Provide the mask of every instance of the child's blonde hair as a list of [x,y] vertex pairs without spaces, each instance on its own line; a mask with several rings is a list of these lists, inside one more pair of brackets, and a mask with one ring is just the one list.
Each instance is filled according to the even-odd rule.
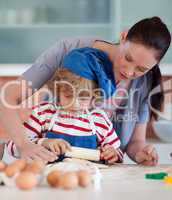
[[[53,94],[56,92],[56,93],[59,97],[59,93],[61,88],[65,89],[66,93],[69,94],[73,94],[73,92],[76,94],[80,94],[80,96],[88,96],[88,93],[92,95],[92,97],[94,97],[100,95],[98,91],[98,86],[95,81],[86,79],[82,77],[75,74],[69,70],[65,68],[59,68],[55,73],[53,77],[49,80],[47,84],[49,89],[50,89]],[[73,90],[74,89],[75,91],[74,92]],[[71,88],[73,87],[73,89]]]

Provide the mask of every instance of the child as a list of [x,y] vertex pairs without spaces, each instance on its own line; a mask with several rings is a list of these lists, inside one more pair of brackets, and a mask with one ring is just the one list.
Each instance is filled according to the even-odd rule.
[[[98,89],[96,84],[94,81],[86,79],[75,74],[65,68],[60,68],[55,74],[53,78],[49,81],[48,86],[54,95],[59,101],[55,103],[43,103],[34,107],[28,121],[24,123],[28,137],[35,143],[43,146],[58,155],[63,154],[68,150],[70,150],[70,145],[75,146],[94,149],[99,148],[101,149],[101,159],[106,160],[109,164],[113,164],[116,162],[122,162],[123,154],[119,148],[120,146],[120,141],[115,131],[111,122],[104,111],[99,109],[93,109],[93,102],[98,94],[93,90]],[[17,156],[17,150],[13,142],[11,140],[8,144],[8,148],[13,156]]]

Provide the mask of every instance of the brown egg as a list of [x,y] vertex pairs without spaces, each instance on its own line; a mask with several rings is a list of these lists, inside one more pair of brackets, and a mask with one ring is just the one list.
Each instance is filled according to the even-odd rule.
[[76,188],[78,185],[78,177],[76,173],[74,172],[68,172],[64,173],[61,177],[60,175],[59,183],[59,186],[64,189],[68,190]]
[[39,174],[43,171],[45,164],[44,166],[43,162],[33,161],[35,162],[29,163],[27,164],[24,170],[24,171],[31,172],[35,174]]
[[51,172],[50,172],[47,177],[47,181],[50,186],[55,187],[59,187],[59,181],[60,177],[62,174],[62,172],[60,171],[55,170]]
[[13,163],[9,165],[5,168],[5,172],[6,176],[11,177],[18,173],[20,170],[18,166],[13,164]]
[[0,161],[0,172],[4,171],[6,167],[6,164],[2,161]]
[[82,187],[86,187],[90,184],[91,180],[91,176],[89,172],[84,170],[80,170],[82,171],[78,171],[77,176],[78,174],[79,185]]
[[19,189],[26,190],[32,189],[34,187],[38,184],[37,178],[36,178],[35,174],[34,174],[30,172],[21,172],[17,177],[15,181],[16,183],[16,185]]
[[27,163],[26,160],[20,159],[21,160],[17,160],[12,163],[12,164],[17,166],[18,167],[20,171],[24,170],[24,168],[25,168]]

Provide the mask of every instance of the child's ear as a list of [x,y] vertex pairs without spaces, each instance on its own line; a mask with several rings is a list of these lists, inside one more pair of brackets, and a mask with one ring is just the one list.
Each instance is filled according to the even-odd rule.
[[120,43],[125,43],[128,32],[128,30],[126,30],[120,33]]

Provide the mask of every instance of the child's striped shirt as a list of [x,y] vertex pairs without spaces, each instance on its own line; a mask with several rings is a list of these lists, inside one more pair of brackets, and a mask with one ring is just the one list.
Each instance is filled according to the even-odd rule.
[[[99,109],[96,109],[90,112],[90,114],[86,113],[79,114],[75,115],[75,116],[60,110],[54,104],[50,103],[44,103],[34,107],[28,121],[24,123],[26,129],[26,133],[30,140],[36,143],[40,144],[45,137],[46,131],[51,131],[58,134],[63,134],[77,136],[88,136],[94,134],[97,136],[98,146],[100,146],[108,144],[117,149],[120,147],[120,141],[113,127],[112,123],[109,119],[104,111]],[[11,140],[8,144],[8,149],[13,156],[15,156],[16,148],[13,142]],[[50,128],[50,124],[53,117],[53,124]],[[91,126],[91,120],[92,120],[94,127]],[[120,150],[121,157],[123,157],[122,153]]]

